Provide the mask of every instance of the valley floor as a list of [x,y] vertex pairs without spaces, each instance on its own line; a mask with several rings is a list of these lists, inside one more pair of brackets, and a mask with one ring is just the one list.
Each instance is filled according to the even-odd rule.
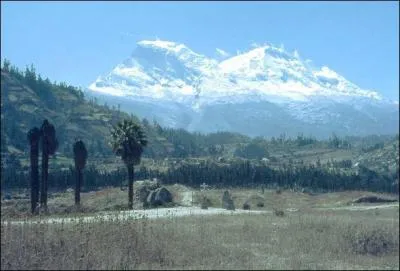
[[[71,213],[62,215],[55,213],[40,218],[43,223],[31,223],[39,219],[26,216],[17,223],[16,216],[7,218],[2,215],[1,232],[2,269],[253,269],[399,269],[399,202],[380,204],[351,204],[354,199],[370,193],[360,192],[346,192],[312,195],[296,192],[266,190],[264,194],[254,189],[230,189],[236,205],[236,211],[228,211],[220,208],[220,200],[223,190],[193,191],[181,185],[171,185],[169,187],[180,207],[113,212],[105,210],[107,205],[103,205],[101,212],[81,214]],[[127,202],[127,191],[122,191],[118,188],[111,188],[94,193],[85,193],[81,201],[89,206],[110,200],[122,197]],[[265,199],[265,206],[244,210],[240,204],[249,196]],[[52,197],[49,207],[56,204],[73,205],[73,194],[68,192]],[[213,206],[206,210],[198,208],[198,197],[206,194]],[[276,215],[275,209],[283,210],[283,216]],[[138,219],[131,219],[133,214]],[[2,201],[2,212],[5,207]]]

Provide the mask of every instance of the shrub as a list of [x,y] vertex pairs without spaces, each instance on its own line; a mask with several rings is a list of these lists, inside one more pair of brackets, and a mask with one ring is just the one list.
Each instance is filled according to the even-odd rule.
[[399,244],[398,242],[398,238],[395,238],[391,232],[384,227],[380,228],[371,228],[356,226],[351,226],[348,231],[344,232],[344,239],[348,242],[350,250],[355,253],[364,255],[368,254],[370,255],[379,256],[384,254],[388,254],[395,251]]
[[210,199],[209,199],[205,196],[203,195],[201,199],[201,209],[209,209],[207,208],[211,206],[211,202]]
[[274,213],[275,215],[280,217],[284,216],[284,211],[282,210],[274,209]]

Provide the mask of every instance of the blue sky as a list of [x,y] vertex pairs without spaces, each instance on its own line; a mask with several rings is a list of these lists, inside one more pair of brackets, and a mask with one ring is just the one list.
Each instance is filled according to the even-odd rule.
[[184,43],[194,51],[212,57],[216,56],[216,47],[234,54],[239,50],[243,51],[250,48],[251,43],[271,42],[276,45],[283,45],[290,51],[297,49],[301,57],[313,60],[314,64],[318,66],[326,65],[362,88],[375,90],[390,98],[399,100],[399,4],[394,2],[206,2],[7,2],[1,1],[1,58],[7,58],[14,64],[21,68],[33,63],[39,73],[53,80],[64,81],[77,86],[85,87],[95,80],[98,75],[108,73],[112,68],[130,55],[137,41],[144,39],[162,39]]

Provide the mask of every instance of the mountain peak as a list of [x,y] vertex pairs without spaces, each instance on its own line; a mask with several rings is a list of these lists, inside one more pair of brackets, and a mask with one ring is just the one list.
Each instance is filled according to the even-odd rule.
[[183,49],[189,49],[183,44],[181,44],[169,41],[161,40],[157,39],[155,40],[144,40],[137,42],[137,45],[142,47],[146,47],[157,48],[168,51],[178,52]]
[[[125,105],[127,109],[149,119],[155,118],[168,126],[209,131],[232,129],[246,134],[271,133],[269,126],[273,127],[277,133],[286,132],[291,129],[295,133],[312,129],[326,135],[333,130],[346,132],[392,131],[398,121],[398,104],[388,103],[377,92],[361,88],[326,66],[315,67],[299,57],[298,51],[289,52],[282,46],[275,46],[268,43],[252,45],[250,49],[232,56],[219,49],[219,54],[226,57],[214,59],[194,52],[183,44],[160,40],[143,40],[138,43],[131,56],[122,65],[118,65],[106,76],[98,78],[89,88],[94,95],[103,96],[107,102],[112,100]],[[261,133],[259,127],[267,127]]]
[[122,64],[117,66],[107,77],[100,78],[88,88],[93,90],[120,96],[131,96],[173,100],[178,101],[183,94],[186,98],[195,93],[197,98],[201,97],[202,103],[208,103],[216,101],[225,102],[239,96],[239,100],[245,101],[255,96],[268,100],[277,98],[299,100],[306,100],[310,98],[319,96],[332,99],[367,98],[374,100],[381,100],[381,96],[377,92],[362,89],[326,66],[319,68],[312,67],[300,58],[297,50],[293,52],[286,51],[283,45],[275,47],[272,43],[252,44],[249,50],[234,56],[227,56],[222,59],[217,60],[194,52],[184,44],[165,40],[140,40],[131,57]]

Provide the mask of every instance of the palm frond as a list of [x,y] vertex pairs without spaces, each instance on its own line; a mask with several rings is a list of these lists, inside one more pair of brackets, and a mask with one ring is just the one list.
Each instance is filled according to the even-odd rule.
[[144,147],[147,146],[147,138],[140,125],[131,120],[126,119],[116,124],[111,131],[110,145],[116,155],[121,156],[122,160],[126,163],[133,164],[138,164]]

